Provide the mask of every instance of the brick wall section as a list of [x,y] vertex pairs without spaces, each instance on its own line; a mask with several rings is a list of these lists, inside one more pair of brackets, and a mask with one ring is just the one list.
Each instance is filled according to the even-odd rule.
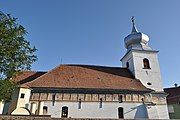
[[[16,116],[4,115],[0,115],[0,120],[124,120],[122,119],[98,119],[84,118],[63,118],[65,119],[61,118],[53,118],[46,116]],[[150,119],[153,120],[157,120],[155,119]],[[127,118],[126,120],[128,120]]]

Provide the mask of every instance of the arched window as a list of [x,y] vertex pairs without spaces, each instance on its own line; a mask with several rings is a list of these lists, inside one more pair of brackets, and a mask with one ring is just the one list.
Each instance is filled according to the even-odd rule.
[[68,107],[67,106],[63,106],[62,108],[62,112],[61,117],[63,118],[67,118],[68,116]]
[[124,118],[124,112],[122,107],[119,107],[118,110],[118,117],[121,118],[119,119]]
[[129,68],[129,62],[127,62],[126,65],[127,68]]
[[48,107],[47,106],[43,106],[43,115],[47,115]]
[[149,60],[146,58],[144,58],[143,61],[144,69],[150,69],[150,67]]

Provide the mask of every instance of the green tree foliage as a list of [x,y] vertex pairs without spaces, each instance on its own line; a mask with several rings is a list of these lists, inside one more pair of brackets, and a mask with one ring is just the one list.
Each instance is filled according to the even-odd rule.
[[16,85],[13,81],[7,80],[0,80],[0,100],[9,101],[11,100],[11,96],[12,92],[16,87]]
[[4,13],[0,11],[0,81],[0,100],[3,99],[5,100],[10,98],[11,93],[14,88],[14,85],[10,79],[11,78],[17,74],[19,72],[24,70],[28,70],[31,68],[31,64],[37,60],[37,56],[33,53],[37,50],[36,49],[35,47],[31,47],[29,42],[25,39],[25,36],[27,33],[24,27],[23,26],[18,24],[17,22],[17,18],[11,17],[12,16],[8,14],[4,14]]

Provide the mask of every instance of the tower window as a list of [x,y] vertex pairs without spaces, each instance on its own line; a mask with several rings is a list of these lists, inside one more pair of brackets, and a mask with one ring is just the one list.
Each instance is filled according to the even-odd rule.
[[126,65],[127,68],[129,68],[129,62],[127,62]]
[[150,69],[150,67],[149,60],[146,58],[144,58],[143,61],[144,69]]
[[148,82],[147,85],[152,85],[152,83]]

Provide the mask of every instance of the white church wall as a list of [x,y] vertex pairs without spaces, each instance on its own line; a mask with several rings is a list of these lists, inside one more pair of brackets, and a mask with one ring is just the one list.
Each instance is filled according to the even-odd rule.
[[[19,112],[20,115],[22,113],[18,111],[22,111],[20,110],[24,111],[21,109],[18,108],[20,108],[24,107],[28,109],[29,109],[30,105],[29,107],[29,102],[31,91],[31,89],[27,88],[19,88],[15,89],[15,90],[12,96],[12,101],[10,103],[8,110],[8,114],[11,114],[12,112],[16,110],[16,111],[17,114]],[[17,110],[15,109],[17,109],[19,110]]]
[[[29,103],[30,96],[31,92],[31,90],[27,88],[18,88],[20,89],[19,92],[18,100],[17,104],[17,108],[24,107],[28,108],[29,109],[30,108]],[[21,94],[24,94],[24,97],[22,98],[21,99]]]
[[141,103],[128,103],[110,102],[103,102],[102,104],[102,108],[99,107],[100,103],[98,102],[82,102],[81,105],[81,109],[78,109],[78,102],[55,102],[55,105],[53,106],[52,102],[48,101],[50,102],[44,102],[44,106],[47,106],[48,108],[48,114],[52,116],[50,117],[54,117],[58,118],[61,117],[62,108],[63,106],[67,106],[68,108],[68,117],[75,118],[118,118],[118,107],[123,107],[124,109],[124,118],[130,119],[135,118],[147,118],[147,114],[145,106]]
[[169,119],[169,117],[167,105],[157,105],[158,115],[159,113],[159,119]]
[[147,110],[149,119],[169,119],[168,108],[167,110],[167,105],[158,105],[154,106],[147,106]]
[[122,67],[125,67],[126,69],[127,65],[127,61],[129,64],[129,68],[128,68],[133,74],[134,72],[134,65],[133,58],[131,50],[128,54],[125,55],[127,56],[123,56],[125,57],[121,60],[122,62]]

